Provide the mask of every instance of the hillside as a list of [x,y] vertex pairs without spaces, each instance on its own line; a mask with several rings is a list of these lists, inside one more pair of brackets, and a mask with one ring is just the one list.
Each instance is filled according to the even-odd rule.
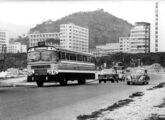
[[30,33],[36,32],[37,31],[41,33],[46,32],[59,32],[60,30],[60,24],[69,23],[73,23],[80,26],[89,28],[89,47],[91,48],[95,48],[96,45],[99,45],[112,42],[118,42],[119,37],[126,36],[128,36],[132,27],[133,26],[126,21],[116,17],[106,12],[102,9],[100,9],[92,12],[80,12],[69,15],[60,19],[56,21],[52,21],[50,20],[46,21],[41,24],[37,24],[35,27],[30,30]]

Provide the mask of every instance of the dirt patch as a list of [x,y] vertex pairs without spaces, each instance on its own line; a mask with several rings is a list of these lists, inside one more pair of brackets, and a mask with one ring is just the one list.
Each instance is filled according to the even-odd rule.
[[150,88],[146,90],[153,90],[158,88],[162,88],[165,87],[165,83],[161,83],[151,88]]
[[133,94],[129,96],[131,98],[143,96],[145,94],[142,92],[135,92],[137,93],[133,93]]
[[165,97],[163,100],[163,101],[164,102],[159,105],[153,107],[164,108],[165,108]]
[[121,100],[106,108],[102,109],[99,110],[91,113],[92,114],[86,115],[79,115],[77,118],[77,120],[85,120],[97,118],[104,112],[107,111],[112,111],[119,108],[129,104],[130,102],[134,102],[133,101],[132,99],[123,99],[125,100]]
[[152,114],[151,117],[150,117],[147,119],[144,120],[165,120],[165,113],[164,115]]

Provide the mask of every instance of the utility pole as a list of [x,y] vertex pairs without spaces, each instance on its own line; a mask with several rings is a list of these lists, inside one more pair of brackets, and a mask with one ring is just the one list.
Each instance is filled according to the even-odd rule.
[[155,5],[155,52],[158,52],[158,2],[156,2]]

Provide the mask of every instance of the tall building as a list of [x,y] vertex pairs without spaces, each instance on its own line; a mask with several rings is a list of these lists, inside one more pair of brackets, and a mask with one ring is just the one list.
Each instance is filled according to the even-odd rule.
[[74,50],[75,51],[88,52],[89,46],[89,30],[86,28],[75,25],[71,23],[67,24],[61,24],[60,27],[60,47],[66,49]]
[[155,52],[158,52],[158,2],[156,2],[155,5]]
[[20,44],[22,43],[16,42],[10,42],[8,46],[7,51],[9,53],[26,53],[27,51],[27,46],[25,45]]
[[55,41],[57,37],[58,39],[59,37],[59,32],[55,32],[51,33],[35,33],[29,34],[29,47],[37,46],[38,42],[45,41],[48,39],[53,38]]
[[119,37],[119,40],[120,52],[127,53],[131,52],[130,51],[130,38],[128,37]]
[[135,28],[131,29],[130,42],[130,52],[133,53],[149,53],[150,51],[150,23],[142,22],[136,22],[134,27]]
[[8,47],[9,42],[9,38],[8,34],[9,36],[8,32],[4,31],[0,31],[0,53],[2,53],[6,52],[6,48]]

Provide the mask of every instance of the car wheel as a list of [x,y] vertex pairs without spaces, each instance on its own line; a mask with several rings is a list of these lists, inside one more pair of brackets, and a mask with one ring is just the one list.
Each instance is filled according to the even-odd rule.
[[100,85],[102,81],[100,79],[99,81]]
[[127,85],[130,85],[130,82],[127,82]]
[[147,84],[145,83],[147,82],[143,82],[143,85]]

